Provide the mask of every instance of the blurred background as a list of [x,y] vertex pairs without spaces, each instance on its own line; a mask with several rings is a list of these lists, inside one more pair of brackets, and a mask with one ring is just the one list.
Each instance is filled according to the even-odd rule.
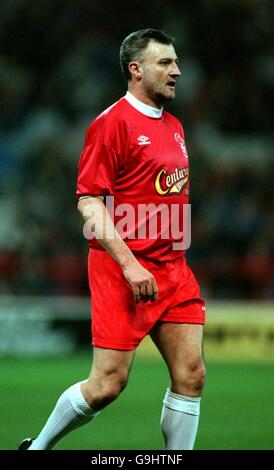
[[[126,86],[119,68],[119,47],[124,37],[135,30],[147,27],[159,28],[175,37],[182,75],[178,82],[176,100],[166,108],[183,122],[191,165],[192,243],[188,260],[202,286],[203,294],[209,305],[205,347],[208,354],[211,376],[207,391],[209,398],[198,448],[274,448],[273,421],[266,409],[261,411],[253,422],[235,432],[228,402],[233,403],[234,385],[242,380],[243,392],[247,384],[246,377],[253,377],[254,405],[261,396],[273,395],[274,322],[273,301],[274,296],[273,267],[274,145],[273,122],[274,94],[274,9],[272,0],[129,1],[53,0],[0,0],[0,343],[1,363],[8,377],[4,385],[7,420],[11,419],[9,402],[12,396],[14,366],[25,372],[20,384],[29,393],[29,383],[38,389],[42,379],[53,384],[53,402],[56,378],[45,378],[37,359],[60,361],[60,355],[68,353],[60,371],[68,366],[68,385],[72,382],[69,373],[70,353],[77,352],[80,364],[90,363],[83,348],[89,344],[89,297],[86,267],[87,245],[82,233],[82,222],[76,208],[75,192],[78,160],[82,149],[87,126],[96,115],[126,93]],[[222,420],[231,421],[231,434],[221,441],[219,427],[208,426],[207,413],[212,413],[210,397],[226,388],[226,379],[231,388],[221,413],[228,413]],[[141,432],[138,440],[127,443],[113,440],[113,431],[104,443],[105,448],[160,448],[159,435],[152,441]],[[142,370],[160,360],[150,343],[144,342],[136,368],[142,388]],[[81,439],[67,438],[62,448],[93,448],[87,431],[82,431]],[[36,433],[47,413],[39,415],[42,405],[37,398]],[[3,448],[15,448],[14,439],[6,434],[2,439]],[[35,424],[27,422],[24,432],[31,433]],[[269,431],[262,436],[259,419]],[[50,406],[46,391],[44,407]],[[24,437],[23,429],[18,429],[18,436]],[[128,394],[129,408],[134,407]]]

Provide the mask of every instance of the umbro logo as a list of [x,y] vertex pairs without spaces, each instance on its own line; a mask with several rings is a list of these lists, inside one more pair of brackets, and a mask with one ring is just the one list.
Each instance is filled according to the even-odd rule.
[[143,135],[142,135],[138,137],[138,144],[141,145],[151,144],[150,140],[148,139],[150,138]]

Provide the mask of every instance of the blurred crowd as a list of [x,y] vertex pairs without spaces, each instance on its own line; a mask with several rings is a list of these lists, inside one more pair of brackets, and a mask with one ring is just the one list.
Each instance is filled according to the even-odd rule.
[[100,2],[65,0],[1,0],[0,9],[0,294],[51,295],[82,295],[88,293],[86,266],[87,245],[82,235],[82,222],[76,208],[75,188],[77,173],[77,164],[83,145],[86,127],[95,116],[125,93],[126,86],[120,73],[118,55],[121,40],[132,31],[145,27],[158,27],[175,36],[182,74],[178,84],[176,101],[167,107],[183,122],[191,164],[192,243],[188,258],[208,298],[274,299],[273,266],[274,141],[273,134],[274,76],[274,10],[271,0],[245,1],[208,0],[193,2],[153,1],[147,6],[144,1]]

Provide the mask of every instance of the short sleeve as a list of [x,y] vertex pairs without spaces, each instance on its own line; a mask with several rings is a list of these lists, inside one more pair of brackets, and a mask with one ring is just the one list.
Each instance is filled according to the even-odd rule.
[[116,151],[100,141],[91,143],[87,140],[85,147],[81,155],[78,167],[77,194],[78,197],[85,195],[110,195],[114,193],[115,182],[119,169],[119,159]]

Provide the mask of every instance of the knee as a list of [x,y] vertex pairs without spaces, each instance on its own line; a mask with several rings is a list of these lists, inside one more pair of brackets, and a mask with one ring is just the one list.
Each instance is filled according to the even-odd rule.
[[180,370],[172,381],[172,390],[176,393],[188,396],[200,396],[202,392],[205,383],[206,373],[206,369],[203,360],[190,362],[180,369]]
[[100,376],[91,377],[85,385],[85,391],[84,395],[87,402],[94,410],[99,410],[103,408],[116,399],[124,389],[126,387],[128,380],[128,374],[122,371],[116,370],[108,371],[106,370],[100,374]]
[[193,382],[193,387],[197,392],[201,393],[203,389],[205,384],[206,374],[206,370],[205,365],[203,361],[201,361],[193,370],[193,376],[192,380]]

